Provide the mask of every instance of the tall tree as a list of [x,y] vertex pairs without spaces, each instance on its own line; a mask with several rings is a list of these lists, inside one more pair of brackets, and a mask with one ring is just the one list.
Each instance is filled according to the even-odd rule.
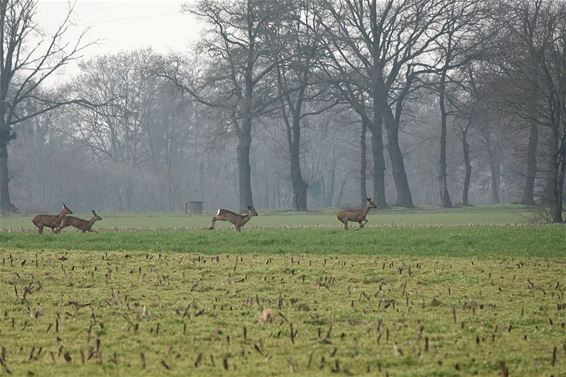
[[[39,87],[55,72],[70,61],[79,57],[80,52],[88,45],[82,43],[82,35],[73,44],[62,40],[70,26],[71,8],[55,32],[49,36],[44,35],[34,20],[37,6],[37,0],[0,0],[0,212],[12,212],[17,209],[11,200],[9,189],[8,144],[17,137],[14,128],[17,124],[66,104],[77,102],[73,100],[47,98],[39,95]],[[22,111],[23,104],[30,100],[36,102],[35,110],[31,112]]]
[[329,58],[333,60],[335,67],[341,67],[341,72],[357,79],[357,86],[367,94],[372,116],[368,126],[372,133],[373,149],[377,152],[374,156],[374,179],[379,192],[384,169],[379,154],[382,149],[382,124],[387,132],[387,147],[397,194],[396,205],[407,207],[414,206],[406,172],[403,154],[399,141],[399,131],[405,102],[413,90],[416,76],[419,72],[415,67],[427,60],[430,54],[436,47],[435,42],[446,33],[446,28],[441,21],[446,18],[450,2],[446,0],[388,0],[384,1],[370,0],[320,0],[323,7],[330,16],[325,23],[329,40],[327,44]]
[[73,84],[73,91],[80,97],[92,103],[105,103],[105,106],[89,107],[78,107],[74,113],[76,119],[74,128],[69,131],[75,139],[87,147],[100,164],[119,174],[108,174],[108,179],[114,183],[114,191],[120,204],[120,210],[133,211],[133,199],[136,186],[133,179],[140,170],[140,161],[147,159],[150,152],[146,146],[145,140],[148,135],[149,121],[156,110],[156,100],[159,78],[152,75],[149,68],[156,57],[151,50],[139,50],[130,52],[123,52],[113,55],[100,56],[80,64],[80,74]]
[[319,79],[317,63],[320,58],[320,24],[315,14],[314,0],[300,0],[296,1],[289,18],[281,25],[280,38],[286,40],[284,48],[278,49],[279,56],[273,58],[279,62],[276,70],[278,86],[278,94],[283,104],[281,108],[281,116],[286,129],[290,158],[291,178],[293,190],[293,208],[297,211],[307,211],[307,191],[308,185],[304,178],[301,166],[301,135],[303,120],[307,117],[317,115],[334,106],[336,102],[327,95],[328,89],[327,85]]
[[480,50],[482,46],[489,38],[491,25],[487,22],[488,8],[484,0],[455,0],[449,5],[446,17],[442,20],[445,34],[436,40],[437,49],[434,55],[434,62],[429,69],[436,73],[437,79],[433,87],[438,97],[440,117],[440,127],[438,173],[438,177],[440,200],[442,207],[448,208],[452,207],[447,181],[447,142],[448,120],[450,115],[449,98],[451,87],[460,86],[459,79],[464,79],[465,76],[460,75],[458,69],[471,61],[480,57]]
[[251,180],[250,150],[252,143],[252,131],[255,120],[260,116],[273,111],[277,102],[276,90],[272,74],[279,63],[271,58],[280,54],[274,52],[284,44],[279,39],[280,20],[288,16],[292,3],[285,1],[240,0],[225,1],[214,0],[200,0],[194,6],[184,5],[184,10],[203,19],[208,27],[204,38],[201,42],[201,50],[208,61],[208,70],[195,81],[188,83],[179,75],[179,67],[175,66],[166,75],[196,98],[200,102],[225,112],[231,120],[231,127],[238,140],[237,151],[239,199],[240,209],[244,210],[253,203]]
[[[504,96],[507,105],[511,107],[524,118],[528,120],[529,128],[528,159],[537,155],[538,131],[531,127],[543,128],[548,131],[545,153],[548,167],[545,172],[546,184],[543,193],[543,200],[550,210],[552,222],[563,223],[563,188],[566,169],[566,87],[566,4],[560,1],[547,0],[523,1],[516,2],[502,2],[502,8],[507,17],[501,17],[501,24],[504,29],[498,51],[501,55],[498,67],[497,88],[508,88]],[[526,201],[530,202],[530,192],[534,192],[534,174],[532,170],[536,169],[536,162],[531,162],[527,167],[527,179],[525,183]]]

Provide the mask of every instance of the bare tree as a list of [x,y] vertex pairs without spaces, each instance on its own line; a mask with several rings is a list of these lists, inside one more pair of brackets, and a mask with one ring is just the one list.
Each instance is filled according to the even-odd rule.
[[[497,76],[494,87],[504,94],[504,104],[528,121],[529,139],[527,150],[527,165],[523,201],[531,204],[534,191],[535,177],[538,170],[546,173],[546,183],[543,193],[543,201],[550,208],[552,222],[562,222],[564,176],[566,168],[566,120],[566,95],[564,91],[566,84],[566,5],[559,1],[547,0],[525,1],[516,2],[501,2],[501,8],[507,16],[500,19],[503,30],[495,64]],[[536,159],[539,140],[539,129],[546,130],[545,150],[547,170],[538,169]]]
[[272,59],[275,50],[281,45],[278,35],[281,19],[286,17],[292,5],[285,1],[239,0],[228,2],[216,0],[201,0],[193,6],[186,5],[182,8],[187,12],[200,17],[206,22],[208,28],[200,47],[207,59],[208,67],[199,77],[194,71],[191,82],[182,77],[182,68],[176,61],[165,75],[204,104],[226,113],[231,121],[231,130],[238,138],[237,153],[240,209],[244,210],[253,203],[251,180],[250,149],[252,144],[252,130],[255,119],[274,110],[278,101],[274,81],[271,75],[279,62]]
[[438,47],[434,54],[434,62],[428,69],[437,76],[433,88],[437,95],[440,114],[440,127],[438,173],[438,177],[441,206],[447,208],[452,207],[447,181],[447,141],[448,119],[450,115],[449,98],[451,87],[456,87],[460,84],[456,81],[465,77],[459,74],[459,68],[480,57],[481,47],[492,34],[488,31],[493,27],[489,24],[488,9],[484,0],[467,0],[463,1],[453,1],[449,6],[447,14],[442,23],[446,33],[435,41]]
[[149,68],[156,57],[149,49],[103,56],[81,63],[79,76],[72,86],[76,95],[93,103],[107,103],[103,106],[85,108],[77,107],[75,113],[75,127],[69,130],[73,137],[88,148],[93,156],[104,166],[108,166],[108,179],[114,182],[116,194],[123,210],[133,210],[133,197],[135,188],[134,177],[139,170],[141,162],[149,158],[150,152],[147,147],[146,139],[148,135],[149,121],[156,110],[158,78],[152,75]]
[[[328,40],[327,44],[328,56],[333,63],[334,68],[339,69],[339,76],[355,79],[358,92],[362,91],[367,95],[373,119],[368,124],[372,136],[374,155],[374,185],[377,195],[381,192],[384,165],[380,156],[383,143],[380,128],[384,125],[387,131],[387,146],[397,193],[397,205],[407,207],[414,206],[406,172],[402,150],[399,143],[399,132],[404,104],[414,87],[416,76],[420,73],[416,67],[423,64],[437,47],[435,42],[446,33],[446,26],[441,22],[447,17],[451,1],[441,0],[388,0],[381,2],[374,0],[342,0],[338,1],[321,0],[322,6],[330,16],[325,21]],[[384,199],[376,198],[376,203],[382,207]],[[361,110],[361,104],[351,103],[353,107]]]
[[279,55],[274,57],[279,63],[276,70],[278,86],[278,95],[283,103],[280,114],[286,129],[290,157],[291,179],[293,190],[293,208],[297,211],[307,211],[307,191],[308,185],[303,175],[301,165],[301,133],[304,118],[322,113],[335,105],[336,101],[328,97],[328,85],[319,79],[317,63],[320,58],[320,24],[315,14],[314,1],[310,0],[302,0],[297,2],[289,19],[283,26],[282,32],[287,42],[285,47],[276,51]]
[[[17,210],[10,198],[9,185],[8,156],[8,144],[17,137],[14,128],[17,124],[66,104],[78,102],[72,99],[52,99],[39,96],[39,88],[53,73],[72,60],[78,58],[82,50],[89,45],[82,43],[82,35],[74,43],[64,42],[63,38],[70,26],[70,17],[73,11],[71,7],[62,22],[52,35],[47,36],[41,32],[34,20],[38,0],[0,0],[0,212],[11,212]],[[30,100],[37,102],[35,110],[31,112],[22,112],[22,104]]]

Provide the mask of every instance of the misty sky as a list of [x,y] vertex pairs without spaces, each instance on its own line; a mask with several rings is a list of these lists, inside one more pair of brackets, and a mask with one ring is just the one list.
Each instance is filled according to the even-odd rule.
[[[200,27],[196,18],[180,12],[182,1],[151,1],[147,0],[125,1],[76,0],[73,21],[73,26],[66,35],[71,40],[76,40],[84,30],[87,30],[85,41],[98,41],[97,45],[90,48],[83,54],[85,58],[106,53],[115,53],[122,50],[152,47],[156,52],[166,53],[170,51],[182,51],[189,50],[191,43],[199,39]],[[69,5],[69,1],[51,0],[39,0],[37,13],[35,20],[46,34],[50,34],[54,32],[65,16]],[[58,78],[64,78],[73,73],[75,67],[68,67],[58,73]]]

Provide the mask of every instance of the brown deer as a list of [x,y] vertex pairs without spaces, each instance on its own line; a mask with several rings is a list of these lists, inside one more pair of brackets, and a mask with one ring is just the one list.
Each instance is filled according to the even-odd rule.
[[42,214],[37,215],[32,219],[32,223],[37,227],[39,235],[43,233],[43,228],[46,227],[51,228],[54,233],[56,228],[57,228],[66,215],[74,213],[63,203],[62,204],[63,208],[58,215],[54,215]]
[[88,231],[88,232],[92,232],[99,233],[91,228],[96,221],[103,219],[96,214],[95,210],[92,210],[92,217],[89,221],[72,216],[68,216],[64,217],[59,227],[55,231],[55,233],[59,233],[63,229],[68,226],[72,226],[80,230],[84,233]]
[[215,229],[215,221],[227,221],[231,223],[235,226],[236,231],[240,232],[241,227],[242,227],[254,216],[259,216],[255,210],[252,205],[249,205],[247,214],[240,214],[224,209],[219,209],[216,215],[212,217],[212,224],[209,230]]
[[371,208],[377,208],[376,204],[372,201],[371,197],[368,196],[366,206],[362,209],[342,209],[336,213],[337,219],[344,224],[344,230],[348,230],[348,221],[360,223],[360,230],[368,221],[366,217],[368,213]]

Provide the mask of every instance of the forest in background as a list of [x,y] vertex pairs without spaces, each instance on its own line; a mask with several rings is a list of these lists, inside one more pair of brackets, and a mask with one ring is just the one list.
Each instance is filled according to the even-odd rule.
[[542,206],[553,222],[561,222],[566,149],[566,6],[562,1],[408,0],[297,0],[273,1],[249,0],[202,0],[183,7],[183,11],[198,17],[206,25],[199,43],[190,51],[165,56],[146,49],[99,56],[80,62],[78,75],[53,88],[43,84],[54,71],[78,57],[84,48],[96,48],[82,40],[70,45],[58,44],[65,32],[65,24],[53,36],[44,36],[42,49],[34,50],[27,38],[33,31],[34,0],[1,0],[0,125],[0,202],[3,212],[53,210],[63,201],[77,210],[95,208],[99,211],[183,211],[186,201],[203,201],[205,211],[220,207],[305,210],[360,205],[371,195],[380,208],[432,205],[446,207],[510,202]]

